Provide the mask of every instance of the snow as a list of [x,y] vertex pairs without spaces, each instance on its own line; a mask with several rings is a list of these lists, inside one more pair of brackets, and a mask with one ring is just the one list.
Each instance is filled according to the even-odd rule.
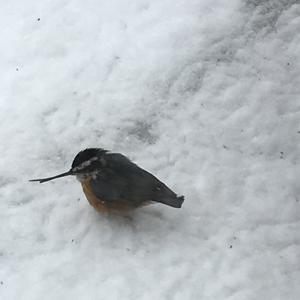
[[[300,187],[299,183],[300,123],[300,2],[291,0],[240,1],[170,0],[99,1],[89,0],[13,1],[0,3],[1,48],[0,65],[0,154],[0,299],[166,299],[295,300],[300,298]],[[123,153],[165,182],[186,199],[181,210],[159,205],[142,208],[128,217],[101,216],[88,205],[78,182],[70,177],[43,184],[29,183],[28,179],[54,175],[68,170],[76,153],[87,147],[100,147]]]

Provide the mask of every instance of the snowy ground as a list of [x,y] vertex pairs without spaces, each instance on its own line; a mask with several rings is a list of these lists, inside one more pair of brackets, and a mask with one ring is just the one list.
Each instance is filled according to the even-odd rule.
[[[187,0],[81,1],[77,0],[19,1],[0,1],[1,46],[0,67],[0,196],[0,299],[129,299],[292,300],[300,299],[300,172],[299,168],[300,138],[300,2],[291,0]],[[68,170],[76,153],[89,146],[102,147],[126,154],[137,163],[153,173],[186,198],[183,208],[179,210],[160,205],[143,208],[128,219],[98,215],[88,204],[75,178],[66,178],[41,185],[27,182],[31,178],[51,175]]]

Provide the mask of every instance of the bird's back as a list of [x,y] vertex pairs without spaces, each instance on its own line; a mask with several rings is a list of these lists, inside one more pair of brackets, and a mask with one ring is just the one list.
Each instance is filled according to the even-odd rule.
[[103,165],[100,172],[97,174],[95,179],[91,179],[90,183],[93,193],[100,199],[102,199],[108,203],[111,203],[119,201],[129,203],[133,206],[136,207],[140,206],[149,201],[160,202],[173,207],[181,207],[183,201],[183,197],[177,197],[177,195],[163,183],[150,173],[136,165],[123,155],[116,153],[108,153],[103,156]]

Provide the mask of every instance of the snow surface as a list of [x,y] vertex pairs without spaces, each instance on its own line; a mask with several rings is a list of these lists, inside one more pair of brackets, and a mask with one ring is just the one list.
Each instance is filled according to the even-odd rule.
[[[291,0],[180,0],[82,1],[76,0],[20,1],[0,1],[1,46],[0,65],[0,154],[0,299],[204,299],[210,300],[277,299],[300,300],[300,172],[299,168],[300,138],[300,2]],[[101,216],[89,206],[78,183],[70,177],[43,184],[29,183],[27,179],[53,175],[68,170],[76,152],[90,146],[101,147],[126,154],[134,161],[157,176],[186,198],[183,208],[178,210],[162,205],[155,205],[138,210],[130,218]]]

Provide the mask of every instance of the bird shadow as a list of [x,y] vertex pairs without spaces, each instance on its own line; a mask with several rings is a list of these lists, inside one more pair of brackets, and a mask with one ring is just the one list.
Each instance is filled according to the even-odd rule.
[[106,225],[114,230],[118,230],[141,234],[146,233],[152,235],[152,234],[156,235],[159,232],[173,231],[177,228],[179,223],[183,226],[182,222],[184,222],[184,218],[178,216],[178,213],[174,212],[171,213],[165,210],[158,210],[158,208],[152,208],[148,207],[138,209],[129,213],[117,214],[113,214],[99,215],[98,219],[100,224],[106,223]]

